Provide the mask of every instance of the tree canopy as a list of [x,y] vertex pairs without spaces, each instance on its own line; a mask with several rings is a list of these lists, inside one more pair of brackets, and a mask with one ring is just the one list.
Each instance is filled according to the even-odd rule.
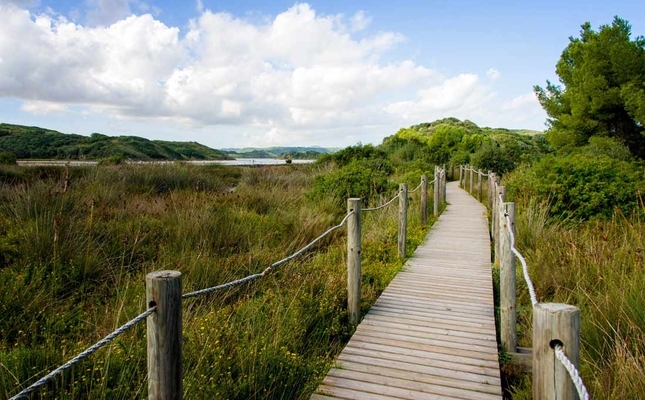
[[579,38],[571,37],[556,66],[556,72],[562,85],[557,85],[548,81],[545,89],[537,85],[534,89],[542,106],[549,116],[547,138],[557,150],[586,145],[593,136],[615,138],[624,143],[634,155],[645,159],[645,39],[641,36],[631,39],[631,25],[626,21],[616,16],[611,25],[602,25],[597,32],[593,30],[589,22],[582,25]]

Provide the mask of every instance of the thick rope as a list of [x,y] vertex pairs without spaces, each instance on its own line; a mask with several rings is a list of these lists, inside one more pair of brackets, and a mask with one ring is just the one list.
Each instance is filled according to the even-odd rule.
[[376,211],[384,208],[388,206],[400,197],[399,196],[398,194],[386,203],[380,206],[372,208],[369,208],[361,209],[362,212],[372,211]]
[[417,191],[419,189],[420,189],[423,183],[423,180],[414,190],[410,191],[409,192],[409,193],[413,193]]
[[309,249],[320,240],[332,232],[342,227],[350,216],[355,213],[352,211],[346,215],[342,221],[337,225],[329,229],[321,235],[305,246],[291,255],[281,260],[274,263],[270,266],[266,268],[263,272],[255,274],[233,281],[212,287],[207,288],[187,293],[181,296],[183,299],[195,297],[208,294],[233,287],[238,285],[256,280],[268,274],[273,268],[285,263],[298,256]]
[[266,275],[271,269],[287,262],[303,253],[323,238],[328,235],[332,232],[342,227],[346,222],[350,216],[354,214],[354,211],[352,211],[347,214],[339,224],[333,227],[332,227],[315,239],[310,243],[291,255],[281,260],[274,263],[269,267],[261,274]]
[[558,344],[554,348],[555,353],[556,357],[562,364],[568,372],[573,383],[579,395],[580,400],[589,400],[590,398],[587,390],[576,368],[567,357],[564,352],[562,346]]
[[[568,372],[581,400],[589,400],[590,398],[587,390],[576,368],[566,356],[561,345],[556,345],[554,349],[556,357],[562,364]],[[523,275],[526,282],[533,307],[538,304],[538,302],[534,286],[529,275],[527,263],[523,256],[515,247],[515,237],[512,229],[510,217],[508,214],[504,213],[507,223],[507,228],[511,241],[511,250],[521,262],[523,271]],[[504,201],[500,193],[499,197],[500,201]],[[497,183],[495,183],[495,187],[497,188]]]
[[523,268],[523,274],[527,285],[531,300],[532,306],[538,305],[538,302],[535,291],[534,286],[530,278],[526,261],[520,252],[516,249],[515,244],[515,237],[511,227],[511,223],[510,218],[508,214],[504,214],[507,221],[507,230],[509,231],[511,240],[511,249],[513,253],[517,256],[521,263]]
[[30,393],[32,393],[42,386],[46,384],[52,379],[89,356],[140,322],[144,320],[156,310],[156,306],[150,308],[114,331],[75,357],[37,381],[30,386],[11,398],[10,400],[14,400],[27,398]]

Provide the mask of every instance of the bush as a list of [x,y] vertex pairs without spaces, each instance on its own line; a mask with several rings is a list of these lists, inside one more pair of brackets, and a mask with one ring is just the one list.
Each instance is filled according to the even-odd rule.
[[516,161],[511,157],[510,153],[503,148],[494,144],[488,144],[483,146],[471,156],[471,163],[484,171],[489,170],[502,175],[514,169],[516,165]]
[[385,151],[370,144],[366,145],[359,144],[355,146],[351,146],[332,154],[326,154],[322,156],[317,160],[317,165],[326,164],[332,161],[339,167],[343,167],[354,161],[365,160],[380,160],[384,163],[390,164],[386,160],[388,155]]
[[385,192],[390,186],[387,177],[391,170],[378,168],[378,161],[374,160],[363,160],[359,161],[352,161],[344,167],[316,177],[311,194],[314,198],[332,197],[337,204],[342,205],[348,197],[360,197],[366,202],[373,198],[379,194]]
[[509,175],[506,185],[510,195],[514,197],[523,196],[550,199],[550,214],[558,219],[585,220],[595,217],[608,218],[612,216],[616,208],[626,213],[630,213],[638,208],[639,197],[645,188],[644,172],[642,167],[634,163],[615,159],[606,155],[575,154],[561,157],[549,155],[533,166],[524,165]]
[[17,161],[16,155],[12,152],[8,151],[0,151],[0,165],[14,165],[18,162]]

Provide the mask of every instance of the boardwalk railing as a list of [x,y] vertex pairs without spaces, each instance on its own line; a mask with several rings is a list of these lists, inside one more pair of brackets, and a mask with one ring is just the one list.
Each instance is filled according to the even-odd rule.
[[[469,186],[469,192],[475,197],[473,189],[474,175],[477,174],[477,195],[480,202],[482,198],[482,178],[487,178],[488,203],[491,214],[491,233],[495,247],[495,261],[500,266],[500,335],[502,347],[514,358],[522,364],[528,357],[530,361],[526,366],[533,369],[533,400],[572,400],[576,399],[589,400],[589,395],[579,374],[580,324],[580,309],[572,305],[557,303],[542,303],[538,301],[533,284],[530,277],[526,260],[516,248],[515,237],[515,203],[506,201],[506,188],[500,184],[500,176],[490,171],[484,173],[480,170],[467,165],[460,167],[460,185],[465,188]],[[516,309],[516,257],[520,261],[533,308],[533,349],[517,348]]]
[[253,274],[230,282],[192,292],[182,294],[181,285],[181,273],[177,271],[158,271],[150,273],[146,276],[146,301],[149,308],[64,364],[13,396],[9,400],[27,399],[33,393],[56,377],[91,355],[145,319],[147,325],[148,400],[182,399],[182,301],[188,299],[213,293],[257,280],[267,275],[275,268],[303,254],[325,237],[347,224],[348,309],[350,314],[350,323],[355,327],[360,323],[361,241],[361,212],[380,211],[399,199],[398,252],[402,259],[406,254],[408,195],[421,189],[420,211],[422,225],[427,225],[427,188],[431,183],[434,187],[434,216],[439,214],[439,201],[445,202],[446,173],[444,168],[435,167],[434,180],[429,183],[426,175],[422,175],[420,184],[413,190],[408,192],[408,184],[400,184],[399,191],[391,200],[379,206],[371,208],[362,208],[360,197],[347,199],[347,213],[340,223],[330,228],[311,242],[294,253],[272,264],[260,273]]

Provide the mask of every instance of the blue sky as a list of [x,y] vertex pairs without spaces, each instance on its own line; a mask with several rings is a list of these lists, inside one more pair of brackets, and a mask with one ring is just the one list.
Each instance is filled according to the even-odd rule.
[[282,145],[347,146],[358,142],[378,143],[401,127],[452,116],[487,126],[543,130],[546,117],[532,93],[533,85],[557,80],[553,69],[570,36],[577,36],[582,23],[589,20],[594,28],[611,22],[615,14],[631,22],[634,36],[645,34],[645,3],[637,1],[610,2],[602,1],[335,1],[202,1],[182,2],[131,0],[0,0],[0,121],[53,128],[68,133],[122,135],[134,135],[163,140],[195,140],[215,148]]

